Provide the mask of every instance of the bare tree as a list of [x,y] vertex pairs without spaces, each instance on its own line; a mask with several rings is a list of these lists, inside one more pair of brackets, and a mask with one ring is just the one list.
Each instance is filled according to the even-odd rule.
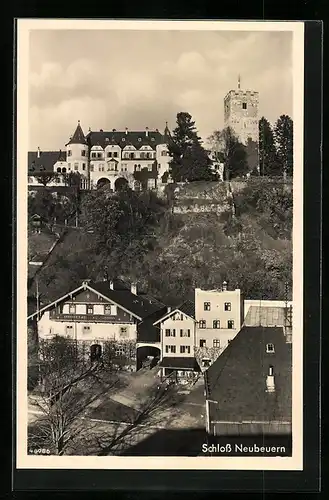
[[62,455],[68,452],[86,428],[84,417],[86,411],[102,394],[107,393],[118,385],[119,381],[118,376],[111,368],[106,369],[101,363],[91,363],[89,359],[84,359],[76,354],[74,344],[65,338],[56,338],[50,342],[41,343],[39,350],[39,365],[40,383],[30,400],[38,410],[39,418],[28,428],[28,446],[30,451],[36,448],[46,448],[51,454]]

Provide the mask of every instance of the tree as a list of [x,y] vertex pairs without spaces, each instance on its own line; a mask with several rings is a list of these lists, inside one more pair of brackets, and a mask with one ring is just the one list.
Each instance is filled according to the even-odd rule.
[[291,118],[287,115],[281,115],[275,124],[274,131],[277,148],[279,164],[284,177],[293,175],[293,122]]
[[39,171],[35,176],[35,177],[39,183],[40,183],[45,187],[52,181],[57,178],[58,178],[58,174],[54,172]]
[[259,121],[259,159],[260,175],[265,176],[279,175],[281,173],[276,148],[273,131],[270,124],[266,118],[262,117]]
[[160,222],[166,210],[166,203],[157,197],[155,193],[150,191],[135,192],[130,189],[117,192],[113,195],[105,189],[98,192],[92,192],[86,197],[82,205],[82,214],[87,232],[92,229],[95,246],[104,259],[104,264],[108,260],[109,270],[113,277],[121,272],[124,268],[132,263],[137,264],[147,252],[153,248]]
[[86,411],[94,401],[98,399],[102,394],[106,393],[118,383],[118,377],[116,373],[99,364],[93,364],[88,360],[78,355],[74,343],[68,339],[57,337],[51,340],[42,342],[39,349],[41,381],[41,391],[35,393],[30,401],[38,410],[40,417],[28,428],[28,443],[29,449],[38,448],[48,448],[51,454],[62,455],[68,452],[85,431],[86,427],[83,417]]
[[189,113],[185,112],[181,112],[177,114],[176,126],[168,146],[169,153],[172,158],[169,169],[170,175],[174,182],[205,180],[213,180],[214,176],[211,169],[212,162],[202,145],[201,139],[197,134],[195,123]]
[[244,145],[240,143],[232,128],[228,127],[221,131],[214,131],[212,135],[208,139],[212,149],[219,156],[220,154],[224,164],[224,179],[229,180],[232,178],[245,175],[248,171],[247,153]]

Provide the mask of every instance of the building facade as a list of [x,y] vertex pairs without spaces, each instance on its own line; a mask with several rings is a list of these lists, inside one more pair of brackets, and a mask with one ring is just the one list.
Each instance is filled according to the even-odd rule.
[[28,180],[29,186],[35,186],[42,185],[42,178],[51,177],[47,184],[49,186],[61,186],[66,184],[68,174],[75,173],[80,175],[82,189],[96,189],[105,185],[114,192],[126,183],[134,190],[144,189],[161,189],[170,181],[169,174],[169,166],[170,158],[167,146],[170,134],[167,124],[163,134],[157,129],[152,131],[147,128],[143,131],[129,131],[126,127],[124,131],[111,130],[113,131],[90,131],[85,135],[79,122],[64,151],[47,151],[43,152],[39,149],[35,152],[29,152],[28,159]]
[[195,305],[196,333],[196,356],[203,370],[211,365],[226,348],[231,340],[235,337],[240,330],[243,322],[244,316],[243,298],[240,289],[232,290],[227,290],[227,283],[224,282],[222,288],[218,290],[202,290],[199,288],[195,288]]
[[251,90],[242,90],[239,77],[237,89],[228,92],[224,99],[224,125],[233,129],[240,141],[245,145],[247,145],[249,139],[255,143],[259,143],[259,138],[258,123],[259,119],[258,115],[259,101],[259,93]]

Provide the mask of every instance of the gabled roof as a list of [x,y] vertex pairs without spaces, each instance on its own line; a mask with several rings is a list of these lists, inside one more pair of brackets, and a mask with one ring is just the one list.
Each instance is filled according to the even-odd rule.
[[80,121],[78,121],[78,124],[76,129],[73,135],[70,140],[66,145],[73,144],[87,144],[86,139],[84,135],[83,131],[80,125]]
[[[107,281],[93,282],[91,280],[88,284],[82,285],[42,308],[38,313],[41,313],[65,300],[71,295],[76,294],[85,288],[97,293],[104,298],[112,302],[139,320],[143,319],[161,308],[160,303],[156,300],[144,295],[136,295],[131,293],[130,289],[122,287],[122,283],[118,282],[118,287],[116,288],[114,283],[114,289],[110,289],[110,283]],[[37,314],[35,311],[29,318]]]
[[[207,394],[209,399],[218,402],[210,404],[211,420],[236,422],[247,421],[275,421],[282,420],[291,421],[292,405],[292,358],[291,345],[286,343],[283,328],[279,327],[248,327],[244,326],[223,352],[205,373]],[[269,366],[273,366],[276,391],[272,393],[266,393],[266,382]],[[271,354],[266,353],[266,346],[269,342],[274,345],[275,352]]]
[[[58,161],[66,161],[66,152],[58,151],[39,151],[39,158],[38,155],[38,151],[32,151],[28,153],[28,175],[36,175],[40,172],[49,172],[53,173],[54,164]],[[59,158],[63,158],[62,160]]]
[[167,309],[163,315],[163,316],[155,320],[154,325],[156,325],[161,322],[165,320],[177,312],[180,312],[188,316],[192,319],[194,320],[195,318],[195,307],[194,302],[193,302],[189,300],[178,306],[176,308],[172,308],[169,312]]
[[[126,131],[91,131],[87,134],[86,138],[88,143],[90,147],[99,143],[103,148],[111,142],[113,145],[113,141],[117,144],[123,149],[126,145],[133,145],[137,150],[143,145],[150,145],[154,150],[156,146],[163,143],[163,136],[160,132],[156,131],[148,131],[148,136],[146,136],[146,130],[142,131],[128,131],[126,134]],[[110,141],[106,141],[107,137]]]
[[153,324],[155,321],[160,318],[165,314],[167,310],[166,306],[161,305],[162,307],[147,317],[141,322],[137,326],[137,342],[160,342],[160,327]]

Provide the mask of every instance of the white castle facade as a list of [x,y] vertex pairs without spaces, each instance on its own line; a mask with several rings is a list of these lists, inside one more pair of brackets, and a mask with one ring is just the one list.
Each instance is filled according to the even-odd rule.
[[94,189],[106,185],[114,191],[124,184],[128,184],[133,189],[139,190],[143,185],[148,189],[158,189],[170,182],[169,173],[170,158],[167,145],[170,134],[167,124],[163,134],[157,128],[154,132],[147,128],[143,131],[129,131],[126,127],[124,131],[111,130],[113,131],[90,131],[85,136],[79,121],[76,130],[66,145],[64,151],[44,151],[28,152],[28,183],[29,187],[44,185],[50,186],[66,185],[68,174],[73,173],[80,174],[82,189]]

